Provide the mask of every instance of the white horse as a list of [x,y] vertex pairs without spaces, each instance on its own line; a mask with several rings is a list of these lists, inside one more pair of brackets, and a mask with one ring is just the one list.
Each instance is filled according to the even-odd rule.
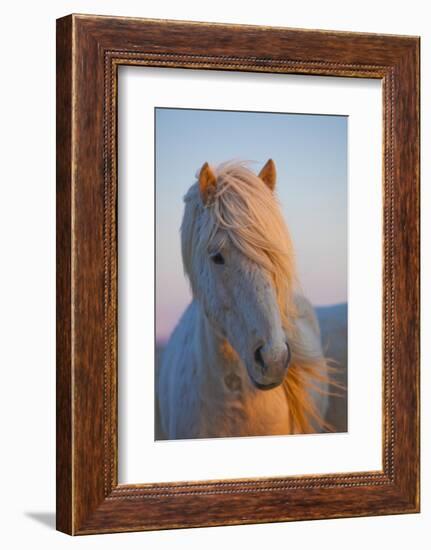
[[325,431],[331,429],[324,420],[328,402],[329,367],[322,353],[319,328],[312,306],[298,290],[291,241],[274,192],[276,174],[275,163],[270,159],[257,176],[243,163],[233,162],[223,163],[214,170],[206,162],[199,172],[198,179],[185,196],[185,209],[181,230],[183,264],[191,285],[193,298],[174,331],[163,353],[157,379],[156,439],[173,439],[292,434]]

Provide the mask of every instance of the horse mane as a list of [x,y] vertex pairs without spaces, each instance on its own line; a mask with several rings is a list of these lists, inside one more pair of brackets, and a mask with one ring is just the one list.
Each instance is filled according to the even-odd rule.
[[[291,433],[312,433],[318,430],[331,430],[314,403],[312,393],[330,393],[321,387],[332,383],[328,374],[332,369],[325,358],[307,347],[295,325],[298,314],[295,298],[298,286],[293,245],[277,197],[243,161],[227,161],[213,168],[216,178],[216,190],[209,204],[203,205],[197,184],[193,185],[185,196],[186,210],[181,229],[184,270],[191,280],[192,265],[195,246],[209,246],[214,238],[230,239],[235,247],[269,274],[274,286],[283,326],[289,336],[292,358],[283,386],[289,405]],[[201,218],[199,229],[200,241],[196,245],[196,218],[199,214]]]

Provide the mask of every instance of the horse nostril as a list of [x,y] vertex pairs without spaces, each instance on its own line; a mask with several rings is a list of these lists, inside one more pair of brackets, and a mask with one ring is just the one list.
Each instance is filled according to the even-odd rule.
[[259,346],[261,347],[257,348],[254,354],[254,357],[257,364],[264,370],[266,369],[266,366],[262,356],[261,351],[263,346]]

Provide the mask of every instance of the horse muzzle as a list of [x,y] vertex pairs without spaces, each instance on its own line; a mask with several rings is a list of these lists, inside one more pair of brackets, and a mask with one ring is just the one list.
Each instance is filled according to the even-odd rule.
[[280,385],[283,381],[286,375],[291,358],[290,348],[287,342],[284,345],[275,347],[264,345],[257,348],[254,353],[254,360],[249,371],[250,378],[257,389],[266,390],[272,389]]

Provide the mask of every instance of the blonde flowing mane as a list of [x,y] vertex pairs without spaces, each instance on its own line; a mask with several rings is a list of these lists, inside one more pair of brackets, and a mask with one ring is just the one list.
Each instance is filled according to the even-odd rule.
[[[295,299],[295,294],[299,288],[296,272],[294,252],[291,239],[276,196],[248,166],[246,162],[230,161],[213,168],[217,184],[214,192],[205,207],[200,200],[198,186],[193,186],[185,196],[186,207],[198,208],[206,211],[205,221],[199,226],[200,245],[208,247],[214,239],[229,239],[238,250],[268,273],[274,286],[283,325],[291,343],[292,361],[283,385],[289,406],[292,433],[311,433],[317,430],[332,430],[320,415],[312,397],[313,393],[329,393],[321,389],[322,385],[333,384],[326,373],[334,370],[324,357],[309,349],[295,328],[295,320],[298,314]],[[185,216],[182,228],[183,256],[185,270],[190,276],[193,253],[196,239],[195,219],[198,212],[194,211]],[[194,222],[189,218],[193,214]]]

